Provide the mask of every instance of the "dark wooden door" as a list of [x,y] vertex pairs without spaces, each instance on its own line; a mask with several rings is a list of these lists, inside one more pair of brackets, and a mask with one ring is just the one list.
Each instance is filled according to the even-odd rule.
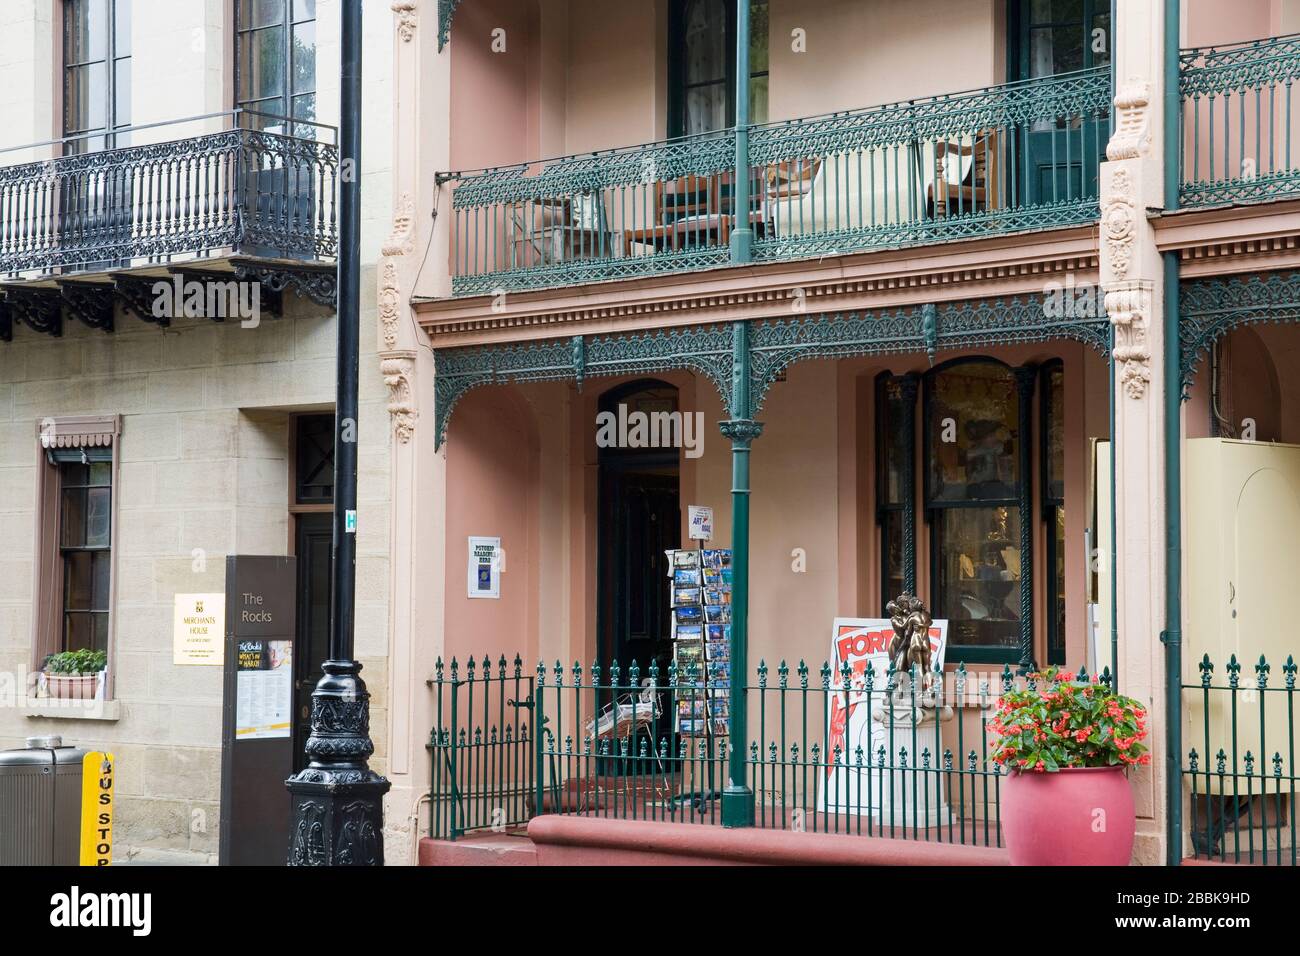
[[322,673],[322,665],[328,656],[331,581],[332,513],[304,513],[296,516],[297,594],[297,628],[294,652],[294,694],[293,727],[295,772],[302,769],[306,762],[304,750],[310,730],[310,712],[311,694]]

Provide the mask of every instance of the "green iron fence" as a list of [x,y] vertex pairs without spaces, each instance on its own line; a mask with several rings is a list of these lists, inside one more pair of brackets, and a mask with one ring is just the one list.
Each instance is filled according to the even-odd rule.
[[1300,77],[1300,34],[1233,45],[1184,49],[1180,55],[1180,93],[1182,102],[1180,158],[1180,201],[1184,206],[1213,205],[1276,199],[1300,194],[1300,154],[1292,150],[1292,132],[1300,118],[1300,103],[1294,93]]
[[1296,664],[1290,655],[1281,667],[1280,682],[1263,655],[1253,667],[1241,664],[1234,654],[1219,672],[1206,654],[1199,665],[1200,681],[1183,684],[1186,724],[1183,741],[1190,746],[1182,772],[1189,799],[1187,818],[1193,858],[1235,863],[1296,866],[1297,862],[1295,732]]
[[[540,665],[529,675],[517,656],[513,664],[484,657],[480,664],[438,666],[432,686],[439,718],[431,734],[432,774],[430,836],[453,840],[472,830],[520,828],[533,814],[554,813],[695,824],[720,823],[720,794],[727,781],[729,685],[714,667],[666,668]],[[775,670],[760,662],[746,686],[753,737],[745,744],[747,781],[755,795],[756,827],[1001,847],[1000,807],[1004,770],[989,760],[989,723],[999,693],[1024,681],[1009,670],[968,673],[964,665],[934,675],[930,690],[893,672],[812,670],[804,662],[791,669],[783,661]]]
[[[1097,170],[1107,136],[1111,91],[1109,71],[1101,68],[966,92],[751,127],[748,221],[755,234],[755,261],[783,260],[1090,222],[1097,218]],[[456,295],[484,294],[719,266],[729,262],[729,237],[737,222],[734,131],[728,130],[650,144],[482,170],[439,174],[439,184],[450,184],[452,288]]]

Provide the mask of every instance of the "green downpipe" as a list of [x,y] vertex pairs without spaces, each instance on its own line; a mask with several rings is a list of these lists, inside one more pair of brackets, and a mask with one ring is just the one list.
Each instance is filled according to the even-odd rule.
[[736,33],[735,70],[736,80],[735,103],[735,180],[733,190],[735,220],[730,239],[730,258],[733,263],[741,264],[750,262],[752,258],[753,231],[750,222],[749,126],[750,122],[750,0],[736,0]]
[[[1165,646],[1167,747],[1165,756],[1167,816],[1167,864],[1179,866],[1182,855],[1182,791],[1180,770],[1182,747],[1181,652],[1181,443],[1180,439],[1181,375],[1179,348],[1179,266],[1177,252],[1163,253],[1165,322],[1164,351],[1165,524],[1167,549],[1165,575],[1166,621],[1162,639]],[[1179,89],[1180,0],[1165,0],[1164,21],[1164,205],[1167,213],[1179,207],[1181,99]]]

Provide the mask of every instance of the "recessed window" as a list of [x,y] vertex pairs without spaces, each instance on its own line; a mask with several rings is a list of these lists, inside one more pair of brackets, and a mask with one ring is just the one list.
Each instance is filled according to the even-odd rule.
[[65,151],[71,155],[128,145],[127,134],[120,131],[131,123],[131,0],[64,0],[63,82],[63,134],[71,138],[65,145]]
[[112,697],[114,625],[114,551],[117,468],[116,452],[121,420],[116,416],[84,416],[42,420],[37,427],[36,442],[38,495],[36,581],[33,599],[32,671],[40,671],[49,655],[67,651],[91,650],[104,652],[108,660],[108,679],[104,691]]
[[107,651],[110,604],[112,463],[110,453],[103,449],[72,449],[71,455],[81,455],[83,460],[62,461],[58,464],[60,493],[59,546],[63,580],[62,633],[61,650],[93,649]]
[[[238,0],[235,10],[236,26],[235,69],[237,107],[249,111],[248,127],[314,139],[314,127],[309,124],[316,120],[316,0]],[[288,123],[286,119],[308,121],[300,124]]]

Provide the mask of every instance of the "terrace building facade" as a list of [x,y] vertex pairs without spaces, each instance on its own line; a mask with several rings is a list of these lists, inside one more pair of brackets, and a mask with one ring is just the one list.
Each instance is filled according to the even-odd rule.
[[[525,822],[540,860],[653,845],[665,855],[703,853],[678,823],[721,824],[784,860],[780,830],[903,836],[970,854],[1000,853],[1000,779],[987,754],[986,708],[1008,679],[1051,664],[1103,673],[1152,712],[1153,763],[1131,774],[1139,817],[1135,863],[1195,858],[1295,863],[1289,806],[1295,781],[1286,708],[1295,689],[1281,618],[1296,557],[1291,530],[1300,484],[1285,460],[1298,436],[1287,412],[1292,229],[1295,8],[1287,2],[1232,3],[675,0],[638,4],[467,1],[401,10],[411,29],[395,69],[423,84],[398,117],[396,194],[416,225],[411,250],[393,249],[390,357],[410,370],[411,440],[398,448],[395,512],[413,515],[408,549],[396,538],[394,564],[414,571],[392,600],[411,614],[410,654],[434,693],[412,688],[410,767],[431,753],[431,811],[425,861],[468,859]],[[859,711],[860,735],[842,734],[834,621],[879,618],[902,592],[917,594],[947,627],[945,670],[956,714],[937,731],[901,740]],[[693,546],[689,505],[710,507],[731,590],[701,660],[683,652],[673,555]],[[601,439],[601,413],[701,413],[703,450]],[[467,541],[501,539],[500,597],[482,601],[464,586]],[[866,792],[836,795],[841,772]],[[876,672],[877,696],[896,678]]]
[[[1290,0],[909,0],[405,0],[366,4],[363,262],[370,273],[362,372],[358,654],[368,668],[377,767],[393,782],[385,806],[389,862],[501,860],[735,858],[801,859],[789,831],[829,833],[839,853],[1000,862],[1001,772],[988,760],[987,710],[1006,681],[1050,665],[1102,674],[1151,711],[1153,763],[1131,773],[1139,820],[1134,862],[1294,860],[1293,672],[1285,627],[1300,542],[1300,422],[1287,354],[1297,346],[1300,166],[1292,152],[1300,6]],[[299,687],[310,687],[322,620],[311,570],[326,560],[332,349],[332,187],[339,162],[319,124],[337,118],[337,2],[26,0],[6,10],[6,141],[17,147],[0,171],[0,473],[12,573],[0,576],[0,651],[11,673],[35,672],[49,653],[92,646],[109,658],[94,718],[51,715],[39,681],[0,710],[0,744],[50,730],[120,752],[124,844],[206,855],[216,843],[189,818],[218,812],[220,672],[172,662],[174,595],[223,591],[225,554],[297,555]],[[941,679],[950,713],[900,740],[869,705],[897,676],[874,672],[864,711],[841,713],[836,619],[878,620],[901,593],[917,595],[947,630]],[[157,316],[139,289],[256,281],[277,312],[253,328],[209,314]],[[692,506],[712,509],[711,539],[697,552]]]

